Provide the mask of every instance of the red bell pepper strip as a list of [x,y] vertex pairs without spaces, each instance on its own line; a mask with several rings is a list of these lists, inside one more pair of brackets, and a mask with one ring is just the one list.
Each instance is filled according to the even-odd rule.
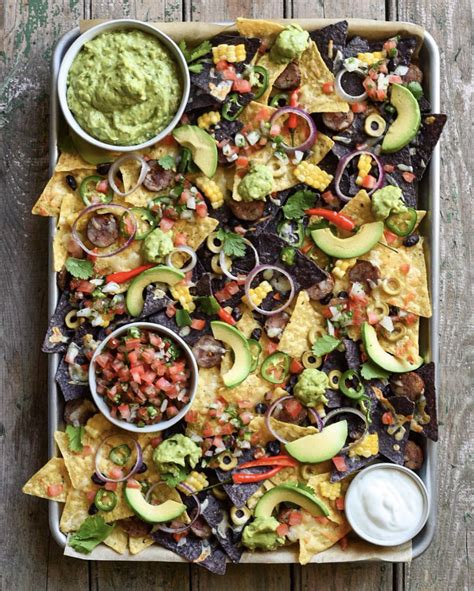
[[274,476],[284,467],[282,466],[277,466],[264,473],[257,474],[251,473],[237,473],[232,475],[232,480],[234,484],[256,483]]
[[244,463],[239,465],[237,469],[242,469],[261,466],[271,466],[292,467],[296,467],[299,463],[291,457],[284,455],[280,455],[278,456],[266,456],[250,461]]
[[347,216],[338,212],[333,211],[322,208],[313,208],[304,211],[308,215],[316,215],[322,217],[326,219],[341,229],[350,231],[355,229],[355,224],[353,220]]
[[135,277],[140,274],[144,271],[157,265],[150,264],[146,264],[138,267],[129,271],[121,272],[117,272],[106,276],[106,283],[114,282],[119,284],[124,283]]
[[236,323],[236,321],[229,312],[222,308],[220,308],[217,313],[220,319],[225,322],[231,325],[237,324]]

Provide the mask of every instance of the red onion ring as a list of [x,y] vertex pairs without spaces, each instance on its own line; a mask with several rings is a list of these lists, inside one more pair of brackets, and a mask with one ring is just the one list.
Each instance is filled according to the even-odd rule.
[[[271,424],[272,415],[279,404],[285,401],[285,400],[294,399],[295,396],[289,395],[279,398],[273,402],[267,410],[265,414],[265,425],[268,430],[272,435],[273,437],[282,443],[285,444],[289,443],[289,441],[285,439],[274,430]],[[321,418],[317,412],[312,408],[307,407],[307,409],[315,420],[318,428],[318,431],[322,431],[323,427],[323,422]]]
[[279,145],[287,152],[292,154],[297,151],[305,152],[313,146],[316,140],[317,134],[317,128],[311,116],[305,111],[300,108],[288,106],[285,107],[279,108],[273,115],[270,120],[270,124],[273,125],[275,121],[285,114],[293,114],[300,117],[306,121],[310,132],[307,139],[303,143],[298,146],[290,146],[284,142]]
[[341,414],[354,414],[363,421],[365,426],[363,434],[358,439],[346,446],[341,449],[341,451],[345,452],[359,443],[366,435],[368,431],[368,421],[366,417],[360,410],[349,407],[342,407],[330,411],[323,419],[323,426],[326,426],[327,422],[331,420],[334,417]]
[[[158,529],[167,533],[176,534],[182,533],[190,529],[195,522],[201,514],[201,504],[194,490],[186,484],[182,483],[177,485],[189,491],[189,496],[191,496],[196,505],[196,513],[189,523],[177,528],[173,528],[169,527],[159,524],[157,524]],[[159,481],[150,487],[147,493],[145,498],[148,503],[150,498],[150,497],[153,490],[159,486],[164,485],[169,486],[163,481]]]
[[374,153],[364,150],[357,150],[348,154],[341,159],[338,164],[335,175],[335,189],[338,196],[342,201],[346,202],[350,201],[353,197],[343,194],[340,188],[340,182],[344,172],[351,160],[358,156],[365,154],[369,155],[370,157],[374,159],[377,165],[379,175],[376,184],[373,189],[368,192],[369,196],[376,190],[382,186],[384,178],[384,171],[382,163],[378,157]]
[[[337,74],[335,80],[335,88],[336,92],[342,99],[351,104],[363,101],[368,97],[367,92],[362,93],[361,95],[355,96],[349,94],[343,89],[341,80],[344,75],[349,72],[345,69],[341,69]],[[361,74],[361,78],[366,76]]]
[[[131,152],[123,155],[113,162],[108,172],[108,181],[110,186],[116,194],[122,197],[126,197],[133,192],[140,186],[142,185],[148,171],[150,167],[142,155],[136,152]],[[121,165],[128,160],[134,160],[140,162],[141,166],[140,174],[136,184],[132,188],[125,192],[118,189],[115,181],[115,177]]]
[[[180,271],[184,273],[192,270],[196,266],[197,262],[197,257],[196,253],[192,248],[185,245],[181,245],[174,248],[168,255],[166,259],[166,265],[172,268]],[[190,263],[184,267],[180,268],[177,267],[172,264],[172,259],[174,254],[179,252],[183,252],[187,254],[191,257]]]
[[[295,289],[294,282],[290,274],[285,270],[279,267],[272,265],[257,265],[249,274],[245,282],[245,294],[247,298],[248,304],[252,309],[263,315],[269,316],[277,314],[287,308],[293,299],[295,294]],[[250,295],[251,284],[254,278],[261,272],[267,270],[277,271],[284,275],[288,280],[290,284],[290,293],[286,303],[274,310],[267,311],[253,304]]]
[[[121,252],[129,246],[133,240],[137,230],[137,221],[129,209],[119,204],[110,203],[108,204],[95,204],[83,209],[74,222],[72,228],[72,237],[85,253],[97,258],[106,258],[117,254]],[[133,225],[133,229],[123,244],[114,251],[103,254],[90,249],[82,242],[78,232],[78,226],[79,222],[83,216],[98,210],[107,214],[111,210],[119,216],[129,212]]]
[[[241,279],[234,275],[228,270],[226,260],[226,256],[223,248],[219,253],[219,260],[220,266],[223,272],[228,278],[237,281]],[[259,257],[258,252],[252,243],[248,239],[244,238],[242,239],[246,245],[250,247],[253,252],[255,259],[255,267],[259,266]]]
[[[96,452],[95,459],[95,473],[98,478],[106,482],[117,483],[125,481],[136,473],[140,468],[143,462],[143,455],[141,446],[133,437],[121,434],[119,435],[115,434],[104,439],[100,444]],[[99,468],[99,462],[101,458],[100,452],[104,445],[107,441],[118,436],[124,437],[125,438],[132,442],[135,448],[137,457],[134,465],[129,473],[121,478],[117,479],[114,479],[104,475]]]

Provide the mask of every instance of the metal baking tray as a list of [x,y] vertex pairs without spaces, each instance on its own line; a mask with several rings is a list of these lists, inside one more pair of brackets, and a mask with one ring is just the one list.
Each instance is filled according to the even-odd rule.
[[[433,314],[430,319],[420,319],[420,347],[426,361],[433,361],[435,365],[435,377],[437,389],[439,389],[439,285],[440,191],[440,149],[438,144],[433,153],[431,161],[422,181],[419,185],[419,206],[428,212],[422,226],[423,234],[425,238],[425,253],[430,286]],[[435,533],[437,512],[437,459],[436,444],[427,438],[425,445],[425,461],[420,474],[427,488],[430,501],[430,511],[427,523],[423,529],[412,541],[412,559],[416,558],[425,552],[432,542]],[[58,134],[61,125],[65,125],[59,106],[57,92],[57,78],[61,62],[68,48],[80,34],[78,26],[61,37],[54,50],[52,62],[50,98],[49,151],[49,174],[53,174],[58,157]],[[440,65],[439,48],[433,37],[425,30],[423,43],[419,55],[419,61],[425,75],[425,89],[434,113],[440,113]],[[48,356],[48,451],[49,457],[58,456],[58,450],[54,440],[54,431],[63,427],[63,399],[54,379],[60,356],[54,353]],[[52,317],[59,295],[53,263],[52,239],[55,232],[56,219],[49,219],[49,246],[48,317]],[[66,547],[67,537],[60,530],[59,526],[61,510],[59,502],[49,500],[49,522],[51,533],[55,541],[62,547]],[[167,561],[181,562],[184,560],[171,552],[167,551]]]

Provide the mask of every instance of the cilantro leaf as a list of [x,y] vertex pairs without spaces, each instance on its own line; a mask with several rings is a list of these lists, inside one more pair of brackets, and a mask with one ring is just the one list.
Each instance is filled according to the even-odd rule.
[[312,348],[312,352],[317,356],[321,356],[331,352],[338,347],[341,342],[340,340],[333,337],[329,335],[324,335],[315,341]]
[[102,517],[98,515],[94,515],[85,519],[81,525],[78,531],[72,534],[69,539],[69,545],[78,552],[85,554],[89,554],[94,548],[108,537],[114,528],[114,526],[107,525]]
[[223,244],[223,248],[225,255],[230,256],[241,257],[245,255],[246,245],[244,241],[243,237],[236,233],[232,232],[226,232],[221,228],[217,233],[217,237]]
[[316,194],[311,191],[305,190],[300,190],[290,196],[283,207],[283,211],[285,218],[289,220],[302,218],[306,209],[313,207],[316,199]]
[[202,72],[204,67],[202,63],[197,62],[188,66],[188,69],[190,72],[198,74]]
[[362,364],[360,371],[362,377],[367,380],[376,379],[385,379],[389,377],[390,373],[369,361]]
[[169,170],[174,168],[175,166],[175,160],[173,156],[169,155],[166,155],[158,159],[158,162],[163,169],[165,170]]
[[195,299],[198,303],[202,311],[203,312],[208,315],[212,315],[216,314],[219,310],[220,306],[218,302],[214,296],[200,296]]
[[76,452],[82,452],[83,448],[82,440],[84,433],[84,427],[80,426],[76,427],[72,425],[66,425],[66,432],[68,440],[68,446],[71,451]]
[[94,273],[93,265],[92,261],[85,259],[78,259],[73,257],[69,257],[66,261],[65,265],[68,272],[74,277],[79,279],[86,280],[92,277]]
[[176,322],[178,326],[179,327],[183,327],[191,325],[192,319],[188,311],[183,309],[178,309],[176,312]]

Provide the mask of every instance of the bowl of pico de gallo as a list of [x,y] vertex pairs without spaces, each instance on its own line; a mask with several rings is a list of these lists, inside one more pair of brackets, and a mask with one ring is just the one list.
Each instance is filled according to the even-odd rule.
[[118,328],[105,338],[98,346],[91,360],[89,371],[89,383],[93,399],[98,408],[110,422],[128,431],[137,432],[153,432],[165,430],[180,421],[191,408],[197,390],[198,376],[198,368],[191,350],[181,337],[169,329],[160,325],[148,322],[135,322]]

